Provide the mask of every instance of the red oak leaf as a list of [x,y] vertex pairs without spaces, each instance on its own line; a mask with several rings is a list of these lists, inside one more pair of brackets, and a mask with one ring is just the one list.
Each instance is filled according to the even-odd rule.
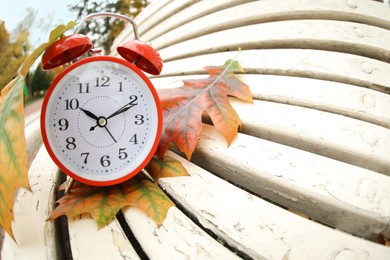
[[210,74],[208,78],[183,81],[184,85],[178,88],[160,90],[159,95],[162,105],[164,120],[163,131],[157,154],[161,157],[173,141],[189,160],[202,134],[202,113],[205,112],[209,115],[216,129],[222,133],[229,144],[231,143],[241,125],[239,117],[234,109],[228,101],[228,96],[232,96],[247,102],[252,102],[252,96],[250,92],[249,87],[235,76],[234,72],[243,72],[243,70],[237,61],[233,60],[228,60],[223,66],[207,67],[204,69]]

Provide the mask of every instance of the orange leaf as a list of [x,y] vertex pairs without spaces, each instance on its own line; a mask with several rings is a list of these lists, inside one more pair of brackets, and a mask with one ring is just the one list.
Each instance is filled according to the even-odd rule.
[[105,187],[96,187],[83,184],[76,182],[68,194],[58,200],[59,205],[53,210],[49,218],[54,219],[60,216],[65,215],[69,218],[77,216],[88,212],[96,221],[99,228],[103,227],[112,221],[120,209],[125,206],[133,206],[139,209],[154,220],[156,224],[161,225],[165,218],[170,207],[175,205],[173,203],[159,187],[156,183],[151,182],[139,175],[123,183],[117,185]]
[[205,67],[210,76],[204,79],[188,80],[183,81],[184,86],[173,89],[164,89],[159,91],[159,95],[163,111],[164,119],[163,131],[157,154],[161,157],[173,141],[181,151],[190,159],[202,132],[202,112],[208,113],[216,129],[222,133],[229,145],[236,135],[241,122],[236,112],[228,101],[228,96],[232,96],[248,102],[252,102],[252,97],[248,86],[244,83],[235,77],[234,72],[243,71],[237,61],[233,60],[228,60],[224,66],[214,67]]
[[21,187],[30,189],[28,178],[28,161],[26,147],[26,141],[24,137],[24,119],[23,96],[24,79],[19,76],[12,81],[1,91],[0,102],[0,202],[0,224],[9,235],[14,238],[12,231],[13,209],[15,190]]
[[160,178],[165,177],[171,177],[188,176],[188,172],[187,171],[181,163],[181,162],[173,158],[168,156],[165,156],[162,158],[153,157],[152,159],[147,166],[146,169],[156,181]]

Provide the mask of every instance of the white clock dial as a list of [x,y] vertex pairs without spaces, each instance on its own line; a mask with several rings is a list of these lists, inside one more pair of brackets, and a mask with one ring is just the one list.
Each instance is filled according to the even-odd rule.
[[161,130],[161,112],[157,95],[149,80],[133,66],[120,59],[106,56],[86,58],[74,64],[58,77],[50,88],[44,103],[42,113],[44,123],[42,131],[45,143],[54,160],[68,174],[78,180],[89,184],[100,185],[115,184],[135,175],[142,169],[153,154],[156,148]]

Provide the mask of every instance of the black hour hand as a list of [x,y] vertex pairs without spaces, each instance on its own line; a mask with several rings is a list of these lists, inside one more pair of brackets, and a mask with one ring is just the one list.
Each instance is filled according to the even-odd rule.
[[91,112],[80,107],[79,106],[80,110],[81,110],[88,116],[96,120],[98,120],[98,117]]

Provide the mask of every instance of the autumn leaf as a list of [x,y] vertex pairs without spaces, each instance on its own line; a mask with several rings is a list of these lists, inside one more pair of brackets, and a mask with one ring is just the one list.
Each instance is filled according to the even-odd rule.
[[181,162],[173,158],[168,156],[164,156],[163,158],[153,157],[152,159],[147,166],[146,169],[151,175],[153,179],[158,180],[159,178],[166,177],[171,177],[188,176],[188,172],[187,171],[181,163]]
[[[99,187],[82,184],[77,182],[73,185],[70,193],[58,200],[59,206],[51,213],[50,218],[54,219],[62,215],[66,215],[72,217],[87,213],[91,215],[96,221],[100,228],[112,221],[120,209],[125,206],[133,206],[138,208],[155,221],[159,226],[163,222],[170,207],[174,205],[157,184],[147,180],[142,176],[139,175],[124,183],[107,187]],[[166,155],[164,158],[153,157],[146,168],[156,181],[160,177],[188,176],[188,173],[179,161]],[[59,188],[65,190],[66,182]]]
[[47,42],[42,44],[31,53],[26,59],[20,67],[18,71],[20,75],[26,76],[30,68],[38,57],[55,41],[61,36],[68,30],[75,26],[77,24],[76,23],[72,21],[65,25],[60,25],[58,26],[50,32],[50,34],[49,38]]
[[0,224],[9,235],[14,238],[12,230],[14,195],[15,190],[22,187],[30,189],[28,178],[28,162],[26,146],[26,141],[24,137],[24,118],[23,95],[24,79],[20,76],[11,81],[1,92],[0,101],[0,189]]
[[2,89],[0,97],[0,190],[0,224],[9,235],[14,239],[14,236],[12,231],[13,209],[15,190],[22,187],[30,189],[28,178],[28,161],[24,131],[24,108],[23,97],[24,79],[32,65],[45,49],[66,31],[75,25],[74,21],[65,26],[59,26],[51,32],[50,37],[48,42],[40,46],[26,58],[24,62],[20,67],[18,71],[18,76],[10,82]]
[[233,60],[228,60],[223,66],[205,67],[210,76],[204,79],[188,80],[183,81],[184,85],[178,88],[158,90],[159,95],[163,111],[164,121],[163,130],[157,154],[162,156],[173,141],[189,160],[202,134],[202,113],[205,112],[209,115],[216,129],[221,132],[229,144],[231,143],[241,125],[239,117],[234,109],[228,101],[228,96],[232,96],[247,102],[252,102],[252,97],[248,86],[244,83],[235,77],[234,72],[243,72],[243,70],[237,61]]
[[54,219],[60,216],[65,215],[70,218],[86,213],[90,214],[96,221],[99,228],[103,227],[112,221],[120,209],[126,206],[132,206],[138,208],[154,220],[156,224],[161,225],[165,218],[170,207],[175,205],[173,203],[159,187],[156,183],[151,182],[141,175],[138,175],[123,183],[116,185],[104,187],[91,186],[76,182],[73,186],[70,192],[58,200],[59,205],[53,210],[49,218]]

